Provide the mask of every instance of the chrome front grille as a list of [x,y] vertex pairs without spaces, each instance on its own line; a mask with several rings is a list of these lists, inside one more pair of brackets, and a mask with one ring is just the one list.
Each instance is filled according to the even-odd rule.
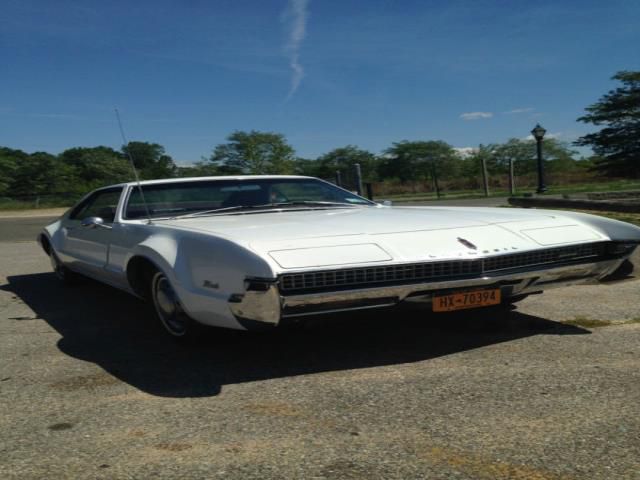
[[589,244],[538,250],[529,252],[511,254],[485,258],[483,271],[490,272],[500,270],[560,262],[600,255],[604,252],[604,243],[593,243]]
[[282,291],[354,286],[356,285],[386,283],[403,283],[409,281],[424,281],[438,278],[473,275],[481,273],[481,263],[477,260],[463,260],[461,261],[449,261],[426,263],[357,268],[312,272],[296,274],[285,274],[280,277],[280,287]]
[[442,261],[407,264],[326,270],[311,272],[282,274],[279,278],[279,287],[283,294],[302,292],[341,290],[353,288],[365,288],[371,286],[427,282],[446,279],[467,278],[491,272],[529,267],[546,264],[561,263],[600,256],[605,253],[605,243],[593,243],[581,245],[544,249],[529,252],[513,253],[478,259]]

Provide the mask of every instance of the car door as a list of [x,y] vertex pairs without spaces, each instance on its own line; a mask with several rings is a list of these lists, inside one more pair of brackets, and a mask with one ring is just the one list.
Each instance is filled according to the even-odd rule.
[[[62,225],[64,233],[62,252],[74,269],[88,275],[100,278],[106,275],[104,268],[108,261],[109,247],[113,234],[112,226],[115,219],[116,210],[122,193],[122,187],[97,191],[76,207],[64,221]],[[104,225],[95,227],[88,227],[82,226],[82,220],[90,217],[101,217]]]

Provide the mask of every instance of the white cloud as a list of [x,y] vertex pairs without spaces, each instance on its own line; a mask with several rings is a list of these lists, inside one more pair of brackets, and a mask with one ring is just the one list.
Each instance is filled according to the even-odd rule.
[[299,53],[300,47],[306,35],[306,26],[308,18],[308,12],[307,8],[310,0],[289,0],[288,5],[282,17],[288,28],[288,40],[285,49],[289,57],[290,67],[292,71],[291,82],[290,88],[287,97],[287,101],[295,94],[304,76],[304,69],[299,59],[300,55]]
[[518,108],[508,111],[502,112],[505,114],[516,114],[533,112],[535,109],[532,107],[526,107],[524,108]]
[[467,112],[462,114],[461,113],[460,118],[464,120],[476,120],[489,118],[493,117],[493,113],[491,112]]
[[459,157],[464,158],[470,157],[478,151],[478,147],[454,147],[453,150],[457,153]]

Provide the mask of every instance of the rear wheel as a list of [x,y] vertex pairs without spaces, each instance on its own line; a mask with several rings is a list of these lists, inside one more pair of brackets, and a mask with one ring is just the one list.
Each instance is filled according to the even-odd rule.
[[200,325],[191,319],[185,312],[172,286],[164,273],[160,271],[154,271],[151,276],[150,285],[150,296],[156,315],[164,329],[168,333],[175,339],[183,341],[189,341],[195,339],[199,331],[201,331]]

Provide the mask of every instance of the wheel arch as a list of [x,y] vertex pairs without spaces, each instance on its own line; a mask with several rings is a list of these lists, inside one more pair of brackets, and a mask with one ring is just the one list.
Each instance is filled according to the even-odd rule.
[[41,247],[47,255],[50,255],[52,249],[51,242],[48,237],[45,233],[40,233],[37,238],[38,242],[39,243]]
[[149,282],[154,271],[162,271],[157,264],[146,256],[138,254],[136,254],[129,259],[126,268],[126,277],[130,288],[136,295],[144,299],[147,299]]

